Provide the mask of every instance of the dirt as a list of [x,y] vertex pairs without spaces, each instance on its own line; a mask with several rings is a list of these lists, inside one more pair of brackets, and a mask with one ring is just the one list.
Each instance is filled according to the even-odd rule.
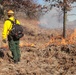
[[[38,26],[39,22],[35,20],[27,20],[23,18],[20,18],[19,20],[23,26],[24,28],[25,35],[22,39],[21,37],[20,44],[21,56],[21,60],[18,64],[14,64],[12,58],[12,56],[7,44],[4,47],[4,44],[1,44],[0,53],[0,75],[76,75],[76,44],[69,44],[65,45],[59,44],[61,45],[54,43],[48,43],[52,37],[55,37],[55,39],[60,40],[61,40],[62,32],[61,34],[62,30],[60,33],[60,29],[59,31],[49,29],[45,29]],[[1,21],[1,26],[0,24],[1,30],[0,30],[2,33],[2,27],[3,23]],[[0,40],[2,43],[1,39]],[[1,32],[0,34],[1,36]]]

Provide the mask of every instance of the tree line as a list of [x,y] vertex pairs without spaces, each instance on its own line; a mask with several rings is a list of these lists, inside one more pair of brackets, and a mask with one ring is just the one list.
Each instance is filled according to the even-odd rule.
[[38,18],[40,10],[41,10],[41,5],[37,4],[37,0],[0,0],[0,15],[2,18],[5,13],[5,11],[9,11],[7,10],[11,9],[16,12],[19,12],[20,11],[25,13],[28,17],[29,18]]

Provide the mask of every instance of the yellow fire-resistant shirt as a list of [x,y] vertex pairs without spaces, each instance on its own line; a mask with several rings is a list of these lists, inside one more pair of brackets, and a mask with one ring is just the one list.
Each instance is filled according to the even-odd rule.
[[[12,24],[11,21],[7,20],[4,22],[4,25],[2,33],[2,39],[6,39],[9,34],[9,32],[12,28]],[[13,17],[8,18],[13,21],[16,19],[14,17]],[[21,23],[17,20],[16,20],[16,24],[20,24]]]

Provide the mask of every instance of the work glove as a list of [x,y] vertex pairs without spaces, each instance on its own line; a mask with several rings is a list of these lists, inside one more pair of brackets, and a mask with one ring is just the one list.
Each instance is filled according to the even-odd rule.
[[1,40],[4,42],[2,43],[6,43],[6,40],[5,39]]

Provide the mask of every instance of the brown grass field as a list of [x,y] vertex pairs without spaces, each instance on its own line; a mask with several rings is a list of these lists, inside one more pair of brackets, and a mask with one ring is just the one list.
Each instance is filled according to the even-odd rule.
[[41,28],[38,24],[40,23],[36,20],[30,20],[23,18],[19,18],[19,20],[23,26],[25,35],[24,36],[24,37],[20,39],[20,44],[21,56],[21,60],[18,64],[14,64],[12,59],[11,58],[11,53],[8,46],[8,41],[6,44],[2,43],[2,39],[1,37],[3,24],[1,20],[0,25],[0,75],[76,75],[76,30],[70,29],[66,31],[67,35],[65,39],[62,38],[62,30],[60,29],[51,29]]

